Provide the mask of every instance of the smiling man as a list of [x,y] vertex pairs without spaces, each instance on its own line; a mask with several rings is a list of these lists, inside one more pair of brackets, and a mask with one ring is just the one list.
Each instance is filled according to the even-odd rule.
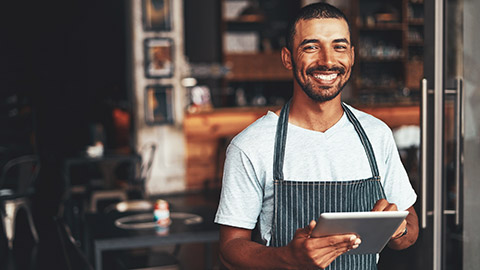
[[283,48],[282,53],[283,61],[288,69],[293,69],[297,88],[299,85],[311,99],[318,102],[327,101],[331,100],[337,97],[349,79],[354,59],[354,50],[349,41],[349,33],[346,21],[337,19],[318,19],[314,20],[303,20],[298,22],[296,28],[298,33],[295,37],[294,42],[301,44],[294,44],[295,47]]
[[346,104],[341,101],[341,91],[349,79],[354,61],[354,48],[351,42],[348,21],[342,12],[329,4],[318,3],[304,7],[290,25],[287,35],[287,47],[282,49],[282,60],[285,67],[293,72],[295,80],[292,99],[278,112],[269,112],[235,137],[227,149],[221,197],[215,221],[220,224],[220,257],[225,266],[234,269],[303,269],[329,268],[336,269],[376,269],[377,254],[349,255],[344,253],[361,245],[361,239],[352,234],[317,237],[309,237],[319,215],[324,212],[387,211],[406,210],[411,212],[390,239],[389,246],[395,249],[405,249],[415,242],[418,235],[418,221],[413,205],[417,198],[400,159],[390,129],[381,121]]

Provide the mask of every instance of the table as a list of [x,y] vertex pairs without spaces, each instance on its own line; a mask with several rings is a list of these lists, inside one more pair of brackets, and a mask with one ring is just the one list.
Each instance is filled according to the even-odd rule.
[[[135,153],[122,154],[122,153],[107,152],[103,155],[98,157],[90,157],[86,155],[82,155],[66,158],[63,165],[64,185],[64,193],[65,199],[64,204],[65,210],[64,217],[71,230],[75,238],[84,241],[83,231],[80,221],[85,210],[84,208],[91,208],[88,202],[83,201],[89,198],[84,196],[90,181],[92,183],[92,179],[86,182],[78,183],[73,183],[72,178],[72,167],[94,164],[98,166],[102,173],[101,184],[107,187],[112,186],[112,184],[115,180],[113,171],[115,167],[122,163],[126,162],[130,164],[139,164],[141,161],[141,156]],[[73,197],[77,196],[77,200]]]
[[86,155],[67,158],[64,163],[65,186],[65,190],[68,196],[71,191],[72,186],[71,175],[71,168],[74,166],[96,163],[100,165],[107,166],[107,168],[103,170],[104,177],[106,177],[105,182],[110,184],[114,181],[110,178],[112,173],[108,171],[108,165],[117,165],[123,162],[128,162],[132,164],[139,163],[141,162],[141,158],[138,154],[134,153],[130,154],[123,154],[109,153],[98,157],[90,157]]
[[140,248],[168,245],[191,243],[205,243],[206,269],[212,269],[211,254],[211,243],[219,241],[219,227],[213,221],[216,210],[216,204],[198,200],[198,194],[194,195],[185,194],[174,198],[165,198],[170,204],[170,210],[172,213],[179,212],[195,214],[202,217],[203,222],[189,225],[174,219],[169,227],[168,233],[164,235],[158,233],[154,228],[140,229],[122,229],[117,227],[114,223],[117,219],[128,215],[132,215],[132,213],[111,212],[107,214],[95,213],[86,214],[86,229],[87,235],[93,247],[95,269],[102,269],[102,252],[109,250],[114,250]]

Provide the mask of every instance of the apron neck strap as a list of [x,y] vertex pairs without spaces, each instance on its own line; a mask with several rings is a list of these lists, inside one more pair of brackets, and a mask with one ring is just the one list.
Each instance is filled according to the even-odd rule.
[[[289,100],[282,108],[277,124],[275,138],[273,168],[273,174],[274,180],[284,180],[283,169],[286,142],[288,127],[289,111],[291,100]],[[363,128],[358,120],[348,107],[342,102],[342,107],[348,119],[354,127],[358,135],[365,150],[370,166],[374,178],[379,179],[379,173],[374,153],[373,148]]]
[[282,107],[278,121],[277,126],[275,138],[274,155],[273,174],[274,180],[283,180],[284,176],[283,175],[283,165],[285,153],[285,149],[287,133],[288,126],[289,110],[291,99]]
[[346,115],[349,120],[353,125],[361,141],[367,155],[368,160],[369,162],[373,177],[379,179],[379,173],[377,164],[373,148],[362,126],[358,120],[348,107],[342,102],[342,106]]

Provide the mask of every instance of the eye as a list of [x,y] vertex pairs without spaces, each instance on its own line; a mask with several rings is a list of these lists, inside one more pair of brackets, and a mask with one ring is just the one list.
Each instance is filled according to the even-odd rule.
[[335,45],[334,48],[335,50],[340,51],[344,51],[348,48],[347,47],[346,45]]
[[312,45],[307,45],[303,47],[303,50],[306,52],[310,52],[314,51],[318,49],[318,46],[311,44]]

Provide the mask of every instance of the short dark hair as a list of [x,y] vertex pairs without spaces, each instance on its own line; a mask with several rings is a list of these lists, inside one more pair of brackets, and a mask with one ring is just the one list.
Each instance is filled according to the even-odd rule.
[[346,16],[342,11],[335,7],[327,3],[319,2],[321,3],[314,3],[306,6],[302,8],[292,20],[289,24],[287,30],[285,40],[286,38],[286,47],[292,52],[293,42],[294,36],[296,32],[296,25],[300,20],[321,19],[333,18],[338,19],[342,19],[346,21],[350,35],[350,43],[351,41],[351,36],[350,25],[348,20]]

